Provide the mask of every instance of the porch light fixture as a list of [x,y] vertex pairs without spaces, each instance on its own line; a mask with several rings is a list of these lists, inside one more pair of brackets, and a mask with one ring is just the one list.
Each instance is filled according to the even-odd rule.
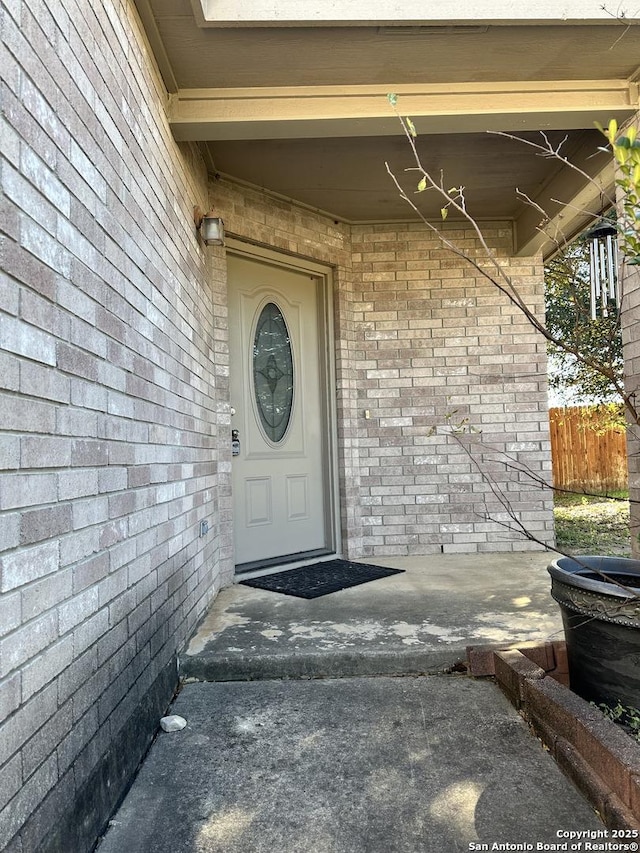
[[617,271],[617,253],[616,228],[606,221],[594,227],[588,232],[590,256],[591,315],[594,320],[599,316],[606,317],[613,308],[619,308],[620,300]]
[[210,245],[225,246],[224,224],[222,218],[214,216],[212,212],[208,214],[203,214],[200,208],[196,206],[194,209],[194,220],[196,228],[199,232],[203,243],[208,246]]

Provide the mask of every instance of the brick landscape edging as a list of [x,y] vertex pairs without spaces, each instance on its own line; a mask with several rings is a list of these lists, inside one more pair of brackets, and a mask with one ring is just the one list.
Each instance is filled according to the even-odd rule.
[[547,748],[558,764],[591,803],[609,829],[640,829],[640,746],[617,725],[568,688],[565,643],[555,642],[518,648],[472,647],[467,648],[470,675],[477,677],[492,676]]

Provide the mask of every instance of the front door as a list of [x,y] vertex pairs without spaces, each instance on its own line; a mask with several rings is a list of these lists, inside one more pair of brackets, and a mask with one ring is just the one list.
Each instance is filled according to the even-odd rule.
[[230,365],[230,395],[234,444],[232,467],[236,568],[243,571],[332,551],[329,491],[330,486],[323,360],[326,345],[323,325],[322,276],[241,255],[228,254]]

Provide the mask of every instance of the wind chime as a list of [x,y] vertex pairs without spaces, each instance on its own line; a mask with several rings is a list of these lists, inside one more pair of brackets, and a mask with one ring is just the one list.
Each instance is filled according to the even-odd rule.
[[620,295],[617,271],[617,245],[616,236],[617,232],[614,226],[607,223],[602,223],[593,228],[587,235],[590,239],[590,257],[591,317],[594,321],[597,317],[608,317],[610,313],[618,310],[620,305]]

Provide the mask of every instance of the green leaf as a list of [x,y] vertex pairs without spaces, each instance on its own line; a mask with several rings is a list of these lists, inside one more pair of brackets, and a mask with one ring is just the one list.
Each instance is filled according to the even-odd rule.
[[440,211],[443,222],[447,217],[448,213],[448,209],[447,207],[443,207]]
[[397,95],[394,93],[389,93],[387,96],[388,100],[391,105],[395,107],[397,104]]
[[545,265],[545,304],[546,327],[561,344],[558,348],[551,350],[557,366],[552,368],[551,380],[564,389],[575,388],[579,394],[600,399],[608,399],[612,391],[610,381],[595,369],[589,371],[569,357],[566,349],[561,349],[563,344],[578,351],[596,365],[609,364],[615,370],[616,379],[622,380],[622,346],[616,312],[612,312],[608,318],[599,318],[597,322],[592,321],[590,307],[590,277],[589,240],[583,237],[568,246]]
[[417,137],[417,132],[415,126],[413,122],[410,117],[409,119],[408,116],[405,120],[409,131],[410,133],[414,138]]
[[417,188],[419,192],[421,192],[425,190],[427,186],[427,184],[426,177],[423,177],[418,184]]

